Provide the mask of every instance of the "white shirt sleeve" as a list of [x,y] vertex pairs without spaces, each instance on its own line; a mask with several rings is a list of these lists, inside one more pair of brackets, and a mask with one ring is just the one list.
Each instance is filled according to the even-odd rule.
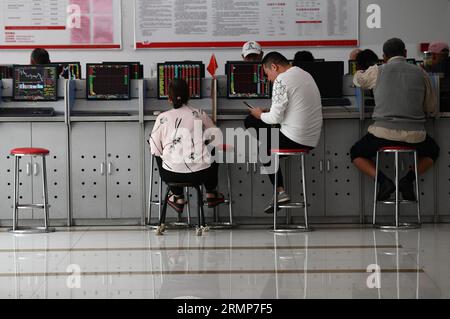
[[156,156],[158,157],[162,157],[163,153],[163,135],[162,137],[163,125],[168,121],[162,113],[157,119],[154,126],[152,133],[149,138],[149,142],[150,146],[151,154]]
[[269,113],[262,113],[261,120],[265,123],[271,125],[276,124],[280,124],[284,121],[285,112],[289,104],[287,85],[281,80],[277,79],[274,84],[273,92],[272,105]]
[[374,89],[377,83],[378,78],[379,68],[376,64],[365,71],[357,71],[354,77],[353,81],[356,86],[365,89]]

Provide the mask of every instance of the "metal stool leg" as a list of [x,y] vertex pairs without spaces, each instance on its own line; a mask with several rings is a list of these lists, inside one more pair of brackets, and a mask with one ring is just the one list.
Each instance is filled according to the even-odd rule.
[[206,223],[204,214],[203,199],[203,194],[199,186],[196,186],[195,188],[197,192],[198,196],[199,215],[200,219],[199,222],[202,227],[206,227]]
[[42,155],[42,173],[43,193],[44,204],[45,222],[45,229],[48,229],[49,220],[49,216],[48,197],[48,185],[47,178],[46,161],[46,157]]
[[231,180],[230,169],[229,164],[226,164],[227,182],[228,194],[228,198],[229,204],[228,202],[229,212],[229,222],[231,227],[233,227],[233,207],[232,191]]
[[308,230],[309,229],[308,214],[308,207],[307,194],[307,190],[306,183],[307,185],[306,174],[305,160],[305,156],[303,153],[301,156],[302,174],[303,184],[304,204],[304,213],[305,225],[305,229]]
[[399,212],[400,208],[399,197],[399,153],[397,152],[395,152],[395,188],[396,186],[395,195],[395,223],[397,229],[399,226]]
[[164,203],[162,206],[162,210],[161,217],[159,221],[159,225],[156,230],[156,235],[159,236],[163,235],[166,229],[165,225],[166,215],[168,203],[168,199],[170,191],[170,187],[168,185],[165,197]]
[[378,200],[377,202],[378,184],[379,165],[379,152],[377,152],[376,159],[376,171],[374,189],[374,193],[373,220],[373,224],[375,227],[376,223],[376,218],[377,208]]
[[[383,201],[383,204],[390,205],[395,205],[395,221],[394,225],[375,225],[376,212],[376,208],[377,202],[374,203],[374,225],[379,228],[383,230],[393,230],[414,229],[420,227],[420,198],[419,187],[418,168],[417,151],[413,149],[409,150],[400,149],[379,150],[378,154],[381,153],[393,153],[395,157],[395,201],[387,200],[389,201]],[[415,192],[417,196],[417,200],[413,201],[404,200],[400,200],[399,180],[400,174],[400,154],[414,154],[414,161],[416,176],[416,187]],[[400,217],[401,209],[401,205],[408,204],[413,204],[411,203],[417,204],[418,219],[418,223],[401,222]],[[377,155],[377,174],[379,165]],[[377,190],[375,190],[375,196],[374,200],[376,201]]]
[[169,195],[170,191],[170,187],[168,186],[167,185],[167,190],[165,196],[164,195],[164,200],[162,208],[162,212],[160,220],[159,225],[160,226],[164,225],[166,221],[166,217],[168,202]]
[[274,161],[275,172],[274,183],[274,232],[278,231],[277,230],[277,221],[278,197],[277,185],[278,183],[278,170],[277,170],[279,167],[279,157],[276,153]]
[[159,179],[159,188],[158,205],[158,211],[159,217],[161,220],[162,215],[163,199],[163,182],[161,176]]
[[421,217],[420,198],[419,177],[418,166],[418,155],[416,150],[414,153],[415,170],[416,180],[416,193],[417,205],[418,221],[419,226],[421,223]]
[[[42,157],[42,174],[43,196],[43,204],[19,204],[20,174],[20,163],[21,155],[15,155],[14,174],[14,193],[13,216],[13,228],[9,230],[10,233],[17,234],[39,234],[53,232],[56,230],[49,227],[49,209],[50,207],[48,197],[48,186],[46,170],[46,154],[37,155]],[[44,212],[44,226],[36,227],[19,227],[18,223],[19,221],[19,209],[42,209]]]
[[186,191],[186,196],[187,212],[187,220],[189,227],[191,224],[191,217],[190,200],[190,190],[188,186],[185,191]]
[[151,223],[151,219],[152,211],[151,213],[152,208],[152,204],[153,198],[152,199],[153,193],[153,170],[154,162],[154,158],[153,155],[150,161],[150,165],[149,182],[148,202],[147,211],[147,225],[150,225]]
[[228,200],[225,200],[225,202],[228,206],[228,215],[229,213],[228,221],[221,222],[220,219],[220,211],[219,207],[215,207],[214,209],[214,213],[213,224],[209,225],[211,229],[230,229],[234,227],[233,220],[233,208],[232,189],[231,178],[229,164],[226,164],[225,167],[226,171],[227,185],[228,196]]
[[198,201],[198,227],[196,230],[196,235],[198,236],[202,236],[205,231],[206,233],[209,229],[206,227],[206,223],[204,213],[204,209],[203,204],[204,206],[203,197],[203,193],[200,186],[196,185],[194,187],[197,193]]
[[19,180],[20,157],[16,156],[15,158],[14,167],[14,185],[13,206],[13,231],[15,232],[18,228],[18,206],[19,194],[20,178]]
[[[300,169],[301,177],[303,181],[301,189],[303,190],[303,201],[301,201],[294,203],[293,202],[281,205],[278,205],[278,176],[276,172],[275,174],[274,183],[275,181],[274,190],[274,221],[273,232],[278,233],[308,232],[314,230],[309,226],[308,207],[308,202],[306,172],[306,167],[305,152],[299,152],[301,153],[285,154],[273,153],[275,158],[274,162],[276,168],[281,169],[279,166],[280,164],[280,155],[287,156],[293,156],[300,157]],[[289,222],[291,221],[290,209],[303,209],[304,219],[304,225],[293,225]],[[277,211],[280,209],[286,209],[288,213],[287,216],[287,225],[277,226]]]

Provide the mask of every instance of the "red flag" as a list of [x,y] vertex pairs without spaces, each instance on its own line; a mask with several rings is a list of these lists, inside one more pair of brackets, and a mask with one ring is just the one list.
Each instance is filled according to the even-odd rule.
[[213,78],[215,78],[216,72],[218,68],[217,60],[216,59],[214,53],[211,57],[210,63],[209,64],[207,68],[208,72],[210,73]]

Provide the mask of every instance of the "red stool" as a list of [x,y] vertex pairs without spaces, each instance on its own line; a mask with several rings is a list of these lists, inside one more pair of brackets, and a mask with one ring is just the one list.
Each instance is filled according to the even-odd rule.
[[[376,170],[374,198],[373,221],[373,226],[383,229],[390,230],[409,229],[421,227],[420,195],[419,188],[418,163],[417,149],[410,147],[396,146],[381,147],[377,152],[376,161]],[[394,201],[383,201],[382,203],[389,205],[395,205],[395,225],[377,225],[376,222],[377,205],[379,201],[377,198],[378,188],[379,160],[379,156],[383,153],[395,154],[395,186],[396,188]],[[414,167],[416,178],[415,184],[416,188],[416,201],[401,201],[399,198],[399,154],[412,154],[414,158]],[[400,211],[400,204],[412,204],[417,204],[417,223],[400,223],[399,217]]]
[[[273,231],[276,233],[281,233],[301,231],[307,232],[312,230],[308,222],[308,208],[307,197],[306,178],[305,155],[309,154],[309,150],[305,149],[273,149],[271,152],[275,159],[275,168],[279,168],[280,157],[300,157],[301,161],[301,168],[303,184],[303,202],[291,203],[284,205],[278,206],[278,193],[277,188],[278,180],[278,176],[279,175],[275,174],[274,189],[274,227]],[[278,208],[283,209],[304,209],[304,215],[305,225],[286,225],[281,228],[277,227],[277,214]]]
[[[48,193],[46,169],[46,157],[50,154],[49,150],[38,148],[18,148],[11,151],[11,156],[14,156],[15,160],[14,169],[14,174],[13,219],[13,227],[10,231],[10,233],[17,234],[30,234],[54,232],[56,230],[48,227],[49,219],[49,214]],[[42,157],[42,174],[43,192],[44,204],[18,204],[19,194],[19,188],[20,182],[19,177],[20,159],[27,156],[30,157]],[[45,213],[44,223],[44,227],[19,227],[18,223],[19,219],[19,209],[43,209]]]

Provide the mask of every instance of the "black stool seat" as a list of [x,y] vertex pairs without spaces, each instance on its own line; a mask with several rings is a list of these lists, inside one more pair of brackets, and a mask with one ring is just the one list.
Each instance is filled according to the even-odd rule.
[[202,186],[200,184],[186,183],[165,183],[169,186],[174,187],[178,187],[183,188],[188,187],[193,188]]

